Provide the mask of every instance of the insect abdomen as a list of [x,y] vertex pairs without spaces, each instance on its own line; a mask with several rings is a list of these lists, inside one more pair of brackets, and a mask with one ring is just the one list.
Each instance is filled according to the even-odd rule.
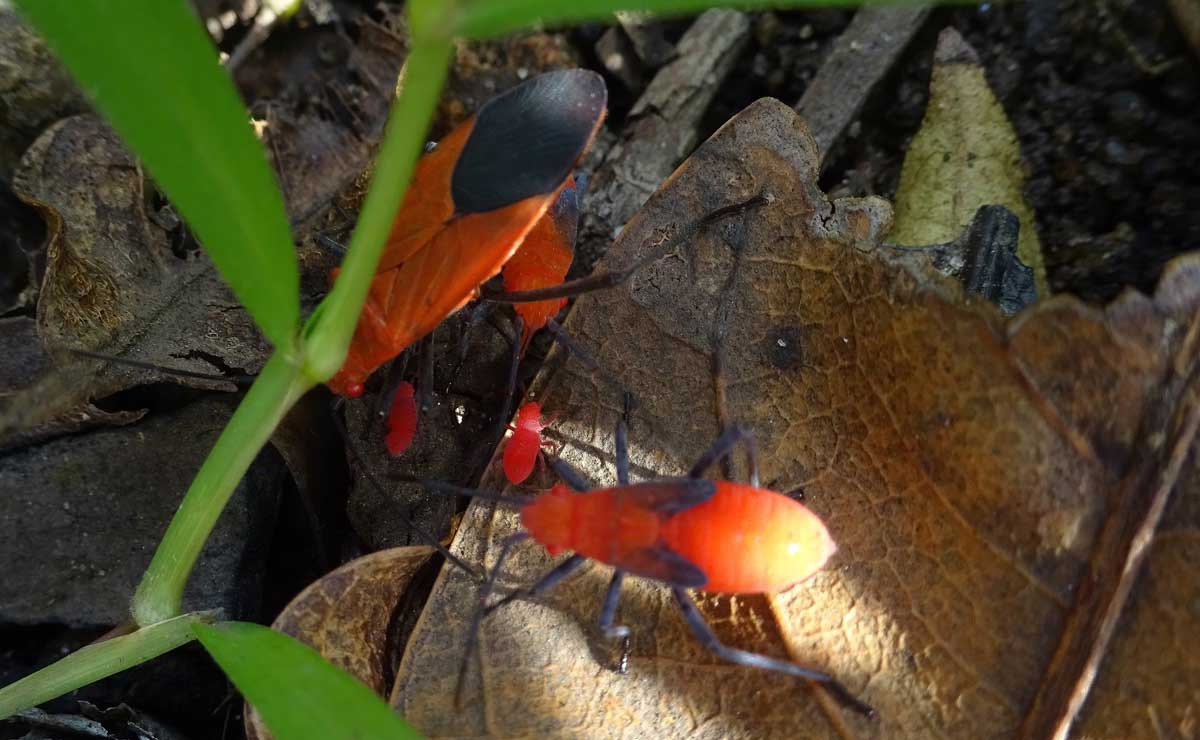
[[539,433],[525,427],[518,427],[506,444],[503,456],[503,468],[506,476],[511,483],[521,483],[529,477],[534,467],[540,446],[540,437]]
[[662,538],[667,546],[703,570],[709,579],[703,590],[728,593],[762,593],[782,590],[807,578],[821,568],[836,548],[822,521],[803,505],[778,493],[721,480],[714,498],[671,517],[662,524]]

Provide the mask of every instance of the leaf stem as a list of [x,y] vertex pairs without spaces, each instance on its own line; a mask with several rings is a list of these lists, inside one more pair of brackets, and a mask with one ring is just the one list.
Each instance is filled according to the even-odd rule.
[[392,107],[385,137],[378,158],[375,172],[337,280],[329,294],[310,318],[307,327],[305,375],[314,383],[326,381],[340,368],[346,355],[360,313],[391,227],[423,147],[425,136],[447,73],[453,47],[449,38],[415,38],[401,77],[401,91]]
[[132,611],[135,621],[142,626],[158,623],[180,614],[184,587],[199,555],[219,516],[242,477],[287,411],[312,385],[289,359],[277,352],[269,360],[228,423],[194,479],[170,524],[133,598]]
[[193,627],[196,623],[213,623],[216,612],[195,612],[143,627],[132,633],[87,646],[40,670],[0,690],[0,720],[8,717],[22,709],[29,708],[146,661],[195,639]]

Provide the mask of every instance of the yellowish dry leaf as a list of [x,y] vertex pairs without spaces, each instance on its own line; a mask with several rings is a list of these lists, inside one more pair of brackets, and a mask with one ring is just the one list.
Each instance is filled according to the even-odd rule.
[[[376,552],[349,562],[314,582],[292,600],[272,624],[272,628],[296,638],[315,649],[330,662],[360,680],[382,696],[386,696],[391,669],[388,663],[389,628],[398,600],[420,567],[424,565],[433,551],[430,547],[401,547]],[[255,710],[247,704],[245,712],[247,737],[251,740],[269,740],[272,736]]]
[[929,245],[953,241],[971,221],[980,206],[999,203],[1013,211],[1021,221],[1017,256],[1033,270],[1039,298],[1050,294],[1033,210],[1025,200],[1023,192],[1025,176],[1016,132],[988,84],[975,52],[954,28],[947,28],[939,38],[930,86],[930,97],[925,117],[906,154],[896,197],[896,223],[888,239],[902,244]]
[[[626,587],[619,618],[635,630],[630,674],[619,676],[602,665],[610,656],[591,634],[609,569],[595,565],[537,602],[517,602],[486,621],[461,708],[453,706],[455,680],[477,591],[471,579],[444,569],[405,654],[391,700],[407,719],[431,737],[991,738],[1011,737],[1043,716],[1030,714],[1039,694],[1054,697],[1044,717],[1074,717],[1055,687],[1091,684],[1077,657],[1103,642],[1084,612],[1121,610],[1124,553],[1133,552],[1140,521],[1130,491],[1171,491],[1177,470],[1166,464],[1172,450],[1188,446],[1195,427],[1161,421],[1194,408],[1199,259],[1175,262],[1154,298],[1130,292],[1103,311],[1064,297],[1051,299],[1006,321],[992,305],[968,299],[920,255],[879,246],[890,220],[887,205],[876,199],[830,201],[817,189],[816,151],[802,121],[778,101],[762,100],[736,116],[671,177],[624,230],[606,260],[624,266],[710,210],[766,191],[772,203],[705,231],[694,243],[650,265],[625,287],[579,299],[566,327],[638,399],[630,433],[635,478],[681,473],[728,422],[748,424],[758,434],[763,483],[777,490],[803,489],[806,503],[823,517],[841,548],[822,573],[785,593],[767,597],[706,596],[700,605],[724,641],[831,672],[880,712],[875,723],[846,713],[824,695],[789,677],[723,664],[695,643],[662,585],[633,579]],[[607,380],[558,353],[532,388],[556,421],[551,435],[568,443],[563,457],[601,483],[612,483],[613,431],[622,403]],[[513,513],[477,502],[464,521],[453,548],[467,560],[493,564],[499,542],[519,527]],[[511,560],[500,583],[507,588],[531,584],[552,561],[530,544]],[[1125,485],[1129,471],[1146,469],[1160,486]],[[1113,579],[1097,589],[1078,588],[1088,570]]]

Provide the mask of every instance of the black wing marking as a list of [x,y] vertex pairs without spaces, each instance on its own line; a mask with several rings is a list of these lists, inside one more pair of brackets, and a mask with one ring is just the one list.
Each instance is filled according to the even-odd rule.
[[622,558],[619,568],[635,575],[664,582],[683,588],[702,588],[708,580],[704,571],[681,555],[661,544],[633,552]]
[[607,92],[603,78],[590,70],[572,69],[539,75],[493,99],[481,108],[456,164],[451,181],[451,196],[458,214],[487,212],[521,201],[532,196],[551,192],[561,185],[594,136],[606,110]]
[[620,497],[634,505],[665,515],[673,515],[708,501],[715,495],[717,489],[715,481],[699,479],[669,479],[633,484],[617,489]]

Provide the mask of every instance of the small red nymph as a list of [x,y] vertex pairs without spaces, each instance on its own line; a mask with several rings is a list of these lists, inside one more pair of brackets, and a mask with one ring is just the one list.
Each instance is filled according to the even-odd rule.
[[407,381],[402,381],[398,386],[392,403],[388,418],[389,431],[385,439],[388,451],[393,457],[401,454],[410,446],[415,434],[418,418],[414,387]]
[[514,484],[522,483],[531,475],[543,444],[541,432],[551,422],[543,422],[540,403],[530,401],[523,405],[518,411],[513,433],[506,445],[503,456],[503,469],[508,480]]

